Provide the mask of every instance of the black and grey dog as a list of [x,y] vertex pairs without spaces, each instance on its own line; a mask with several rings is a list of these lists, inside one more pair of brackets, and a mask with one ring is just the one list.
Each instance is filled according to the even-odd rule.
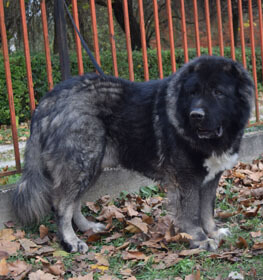
[[241,139],[250,114],[254,90],[253,81],[241,65],[227,58],[203,56],[195,59],[184,66],[176,73],[165,79],[140,83],[132,82],[113,77],[90,74],[76,77],[61,83],[43,97],[33,115],[31,127],[31,134],[26,147],[24,172],[14,195],[13,204],[17,215],[23,223],[32,223],[40,220],[52,208],[56,211],[61,242],[68,251],[85,253],[89,247],[77,237],[72,227],[72,220],[82,232],[92,228],[95,233],[104,229],[102,224],[87,221],[81,212],[81,198],[84,192],[92,186],[104,167],[113,167],[119,164],[126,168],[137,171],[155,180],[161,181],[168,188],[169,209],[174,219],[174,224],[183,232],[189,233],[193,238],[191,246],[211,250],[215,250],[220,239],[229,233],[228,229],[217,229],[213,216],[217,185],[223,170],[231,168],[237,159]]

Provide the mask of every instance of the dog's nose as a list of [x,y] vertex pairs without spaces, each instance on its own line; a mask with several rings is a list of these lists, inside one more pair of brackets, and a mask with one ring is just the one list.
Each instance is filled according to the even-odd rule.
[[204,119],[205,115],[205,114],[204,110],[200,108],[195,108],[197,109],[193,109],[190,113],[190,118],[193,120],[199,120],[199,121]]

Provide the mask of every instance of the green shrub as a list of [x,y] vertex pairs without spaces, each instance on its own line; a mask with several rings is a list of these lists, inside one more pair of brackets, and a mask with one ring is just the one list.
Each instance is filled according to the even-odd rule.
[[[20,122],[30,120],[29,96],[28,93],[25,60],[23,53],[16,53],[10,56],[11,73],[14,96],[14,101],[16,114]],[[34,91],[37,104],[40,98],[48,91],[47,74],[46,69],[45,56],[43,53],[31,54],[32,75],[34,86]],[[10,119],[9,110],[4,67],[3,58],[4,57],[0,56],[0,124],[10,124]],[[133,51],[133,61],[135,81],[144,81],[144,73],[142,53],[139,51]],[[159,79],[157,55],[156,50],[148,49],[147,52],[150,79]],[[127,55],[127,51],[117,52],[117,58],[119,77],[129,79]],[[113,74],[113,69],[111,51],[105,51],[101,53],[101,62],[103,71],[107,74]],[[170,59],[170,50],[162,50],[162,60],[164,77],[172,74]],[[59,66],[59,56],[52,56],[52,72],[54,85],[60,82],[61,78]],[[259,83],[262,83],[262,71],[260,50],[256,49],[257,75]],[[178,70],[184,63],[184,53],[182,49],[177,49],[175,54],[176,58],[176,66]],[[71,70],[72,75],[78,75],[77,59],[75,54],[70,54]],[[85,72],[94,72],[94,68],[88,56],[84,53],[84,68]],[[252,73],[251,51],[248,47],[246,50],[247,66],[248,70]],[[188,53],[190,60],[196,56],[196,49],[189,49]],[[242,57],[240,49],[236,49],[236,60],[242,62]],[[224,50],[226,57],[231,57],[230,47],[226,47]],[[219,48],[213,48],[213,55],[219,55]],[[207,49],[201,49],[201,54],[207,54]]]

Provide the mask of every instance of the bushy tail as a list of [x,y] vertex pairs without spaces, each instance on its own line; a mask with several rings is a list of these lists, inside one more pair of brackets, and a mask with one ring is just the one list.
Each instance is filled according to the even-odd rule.
[[40,222],[43,217],[49,212],[51,207],[50,192],[50,183],[44,175],[41,168],[42,164],[40,160],[39,153],[39,149],[34,145],[33,146],[29,139],[25,155],[25,168],[21,179],[18,184],[13,196],[13,207],[16,214],[20,222],[25,225],[28,225],[32,223]]

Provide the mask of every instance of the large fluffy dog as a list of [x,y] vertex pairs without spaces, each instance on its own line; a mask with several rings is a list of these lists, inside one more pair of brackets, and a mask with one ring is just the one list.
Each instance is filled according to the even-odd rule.
[[175,74],[165,79],[140,83],[132,82],[112,77],[105,77],[94,74],[73,78],[58,85],[42,99],[32,118],[31,133],[26,149],[24,173],[15,193],[13,203],[17,214],[23,223],[30,223],[40,220],[52,206],[57,216],[59,233],[62,243],[66,249],[72,252],[87,252],[88,246],[77,237],[72,227],[72,219],[82,232],[92,228],[94,232],[104,230],[104,225],[87,221],[81,213],[80,199],[84,192],[90,188],[104,167],[112,167],[120,164],[126,168],[134,170],[156,180],[160,180],[168,189],[169,206],[176,226],[193,236],[191,246],[212,250],[217,248],[218,240],[230,232],[226,229],[218,229],[213,218],[214,205],[217,185],[222,171],[232,167],[236,161],[243,131],[249,117],[254,89],[253,83],[247,72],[237,63],[225,58],[204,56],[196,59],[185,65]]

